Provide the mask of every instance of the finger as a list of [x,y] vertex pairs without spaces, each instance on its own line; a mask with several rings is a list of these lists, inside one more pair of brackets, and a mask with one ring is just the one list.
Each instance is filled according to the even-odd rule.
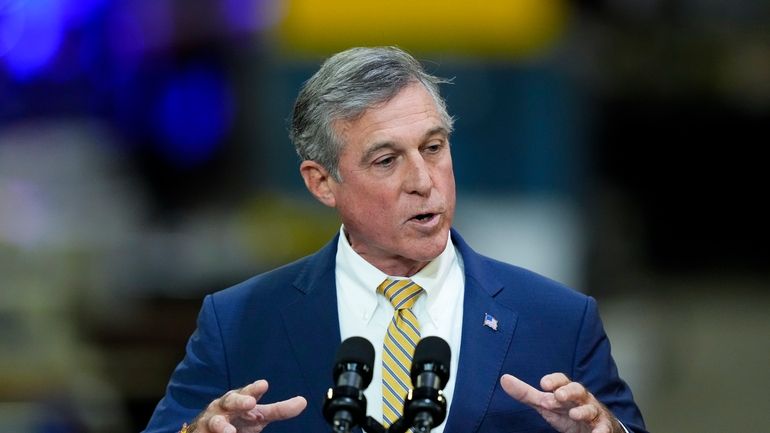
[[225,417],[221,415],[215,415],[208,419],[208,420],[205,424],[209,432],[214,433],[237,433],[235,427],[229,423]]
[[523,403],[530,405],[536,404],[539,400],[540,396],[539,397],[540,392],[528,384],[513,376],[505,373],[500,380],[501,385],[504,391],[511,397]]
[[218,405],[221,410],[225,412],[240,412],[252,409],[256,404],[256,400],[253,396],[241,394],[240,391],[233,390],[228,392],[218,400]]
[[546,375],[541,379],[540,384],[541,388],[545,391],[551,392],[561,387],[566,385],[572,381],[563,373],[552,373],[547,375]]
[[509,374],[504,374],[500,380],[501,385],[504,391],[510,396],[516,400],[533,407],[538,408],[554,409],[559,406],[552,394],[542,392],[517,378]]
[[251,396],[258,402],[267,391],[269,387],[267,380],[260,379],[240,389],[239,392],[240,394],[249,395]]
[[591,433],[611,433],[613,430],[613,417],[599,405],[595,404],[585,404],[571,409],[568,414],[573,421],[585,423],[591,429]]
[[599,408],[595,405],[589,404],[578,406],[573,408],[569,410],[569,417],[574,420],[579,422],[583,422],[591,427],[595,427],[598,423],[601,416],[601,412]]
[[300,414],[307,406],[306,398],[299,396],[287,400],[263,405],[258,405],[248,414],[252,415],[254,420],[259,421],[270,422],[292,418]]
[[570,402],[578,404],[583,404],[588,402],[589,394],[582,384],[575,382],[571,382],[553,391],[557,401],[562,402],[560,403]]

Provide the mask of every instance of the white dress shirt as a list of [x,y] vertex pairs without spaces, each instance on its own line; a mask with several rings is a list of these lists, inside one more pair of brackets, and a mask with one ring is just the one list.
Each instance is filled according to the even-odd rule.
[[[388,276],[358,255],[349,244],[342,226],[339,238],[336,259],[336,271],[337,301],[342,341],[353,336],[362,336],[372,343],[375,349],[375,359],[372,382],[364,393],[367,400],[367,414],[382,423],[382,356],[383,344],[388,325],[394,315],[394,308],[384,296],[377,294],[377,288],[386,278],[403,279],[404,277]],[[410,279],[423,288],[425,293],[421,294],[412,309],[420,324],[421,337],[437,336],[447,341],[451,349],[450,378],[444,392],[449,407],[451,405],[460,351],[463,311],[464,275],[461,258],[450,239],[442,253]],[[443,423],[432,432],[443,433]]]

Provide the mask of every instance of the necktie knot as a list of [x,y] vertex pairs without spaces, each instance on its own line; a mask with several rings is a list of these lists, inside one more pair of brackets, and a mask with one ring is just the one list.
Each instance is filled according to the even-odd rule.
[[390,302],[396,310],[411,309],[414,305],[419,296],[423,290],[421,287],[409,279],[396,280],[388,278],[378,287],[378,292],[384,295]]

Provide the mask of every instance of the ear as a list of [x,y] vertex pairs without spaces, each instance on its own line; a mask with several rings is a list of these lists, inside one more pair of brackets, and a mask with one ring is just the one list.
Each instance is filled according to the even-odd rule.
[[333,208],[336,207],[336,200],[331,186],[331,182],[335,182],[330,173],[321,165],[314,161],[306,160],[301,163],[300,168],[300,173],[304,181],[307,188],[313,196],[325,205]]

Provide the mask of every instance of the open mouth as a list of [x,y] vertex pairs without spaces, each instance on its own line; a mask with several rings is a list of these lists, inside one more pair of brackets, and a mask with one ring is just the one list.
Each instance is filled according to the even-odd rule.
[[424,222],[429,220],[435,216],[437,214],[431,213],[426,213],[422,214],[419,214],[412,218],[420,222]]

